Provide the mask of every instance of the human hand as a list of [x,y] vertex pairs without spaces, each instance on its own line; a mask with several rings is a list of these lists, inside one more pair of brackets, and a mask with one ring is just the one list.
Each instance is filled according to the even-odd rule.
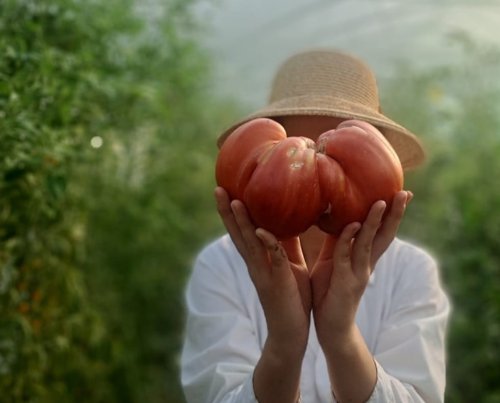
[[215,195],[218,211],[227,230],[236,247],[246,264],[251,279],[255,287],[265,314],[268,328],[268,341],[277,346],[284,347],[289,346],[292,351],[300,351],[300,347],[305,348],[308,336],[311,305],[311,292],[309,274],[302,253],[298,237],[280,242],[269,232],[261,228],[256,229],[250,219],[243,203],[238,200],[230,201],[226,191],[218,186],[215,190]]
[[366,219],[363,223],[352,223],[346,226],[338,238],[328,236],[324,243],[320,254],[311,274],[311,282],[313,297],[313,312],[318,338],[321,344],[335,342],[335,336],[341,337],[352,332],[355,322],[355,316],[359,303],[368,283],[371,274],[377,261],[389,246],[395,237],[407,205],[413,196],[411,192],[401,191],[396,194],[392,202],[390,211],[384,216],[387,204],[383,201],[379,201],[373,204]]

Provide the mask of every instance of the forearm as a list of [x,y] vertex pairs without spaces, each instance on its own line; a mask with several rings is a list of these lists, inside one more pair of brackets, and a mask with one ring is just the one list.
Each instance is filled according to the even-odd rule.
[[268,339],[265,345],[260,359],[255,369],[253,381],[255,394],[259,403],[275,402],[294,403],[298,401],[300,393],[299,387],[302,362],[305,351],[305,344],[300,343],[294,346],[289,346],[284,343],[275,343]]
[[338,402],[364,402],[368,400],[374,389],[377,379],[377,369],[373,357],[368,348],[357,326],[354,325],[344,332],[340,332],[331,335],[326,342],[322,343],[322,347],[326,358],[332,390]]

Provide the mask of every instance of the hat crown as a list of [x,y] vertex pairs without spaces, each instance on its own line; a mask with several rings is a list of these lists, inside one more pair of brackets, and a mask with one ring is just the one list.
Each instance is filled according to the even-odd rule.
[[349,102],[363,105],[376,111],[380,110],[377,86],[375,76],[366,64],[357,58],[338,52],[315,50],[297,54],[285,61],[277,73],[273,82],[269,103],[275,102],[284,99],[311,95],[333,97]]
[[354,119],[365,121],[377,127],[389,141],[398,155],[404,168],[415,167],[423,162],[425,155],[422,145],[415,135],[382,113],[380,106],[376,79],[371,69],[361,60],[353,56],[333,50],[307,50],[293,56],[282,64],[273,81],[268,105],[234,124],[222,133],[217,142],[220,147],[229,134],[240,125],[252,119],[264,117],[269,118],[277,118],[285,116],[329,116],[345,120]]

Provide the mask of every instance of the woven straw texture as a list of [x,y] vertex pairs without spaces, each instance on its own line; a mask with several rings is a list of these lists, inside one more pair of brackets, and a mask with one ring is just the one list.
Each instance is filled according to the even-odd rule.
[[319,115],[347,119],[360,119],[372,124],[380,129],[396,151],[404,168],[412,168],[421,164],[425,158],[423,147],[415,135],[383,114],[381,110],[375,76],[365,63],[357,58],[340,52],[328,50],[313,50],[297,54],[286,60],[275,76],[267,106],[234,124],[222,133],[218,140],[219,147],[226,137],[240,125],[252,119],[260,117],[276,118],[281,116],[298,115]]

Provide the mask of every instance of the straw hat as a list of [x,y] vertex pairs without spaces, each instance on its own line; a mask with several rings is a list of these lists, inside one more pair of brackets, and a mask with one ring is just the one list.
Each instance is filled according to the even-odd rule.
[[313,50],[297,54],[286,60],[277,73],[274,79],[268,105],[262,109],[231,126],[219,138],[217,143],[220,147],[228,135],[243,123],[258,117],[276,118],[281,116],[298,115],[313,115],[330,116],[339,118],[364,120],[380,129],[395,149],[404,168],[417,167],[425,158],[423,147],[417,137],[408,130],[384,115],[381,111],[376,80],[371,70],[364,62],[350,55],[330,50]]

